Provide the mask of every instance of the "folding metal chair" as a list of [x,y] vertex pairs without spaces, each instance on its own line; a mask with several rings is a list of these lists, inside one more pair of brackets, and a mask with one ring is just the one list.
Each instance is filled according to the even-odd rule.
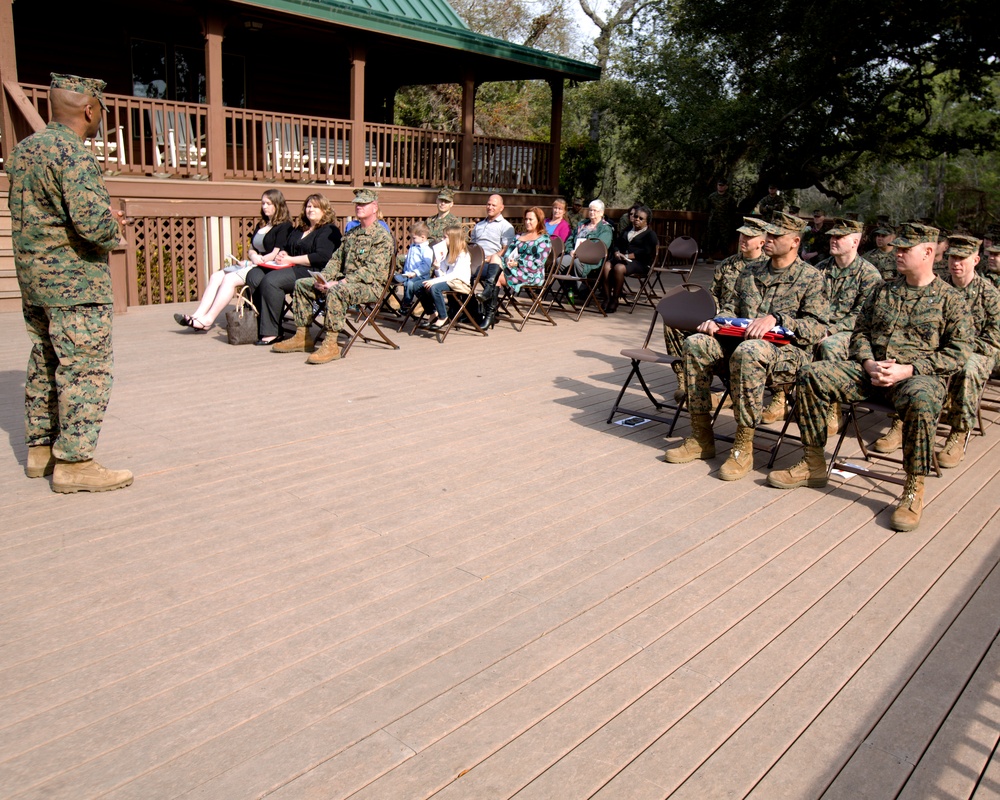
[[654,283],[659,283],[661,292],[665,290],[659,278],[658,270],[662,265],[667,253],[665,246],[658,244],[649,269],[644,276],[627,276],[623,288],[628,287],[629,278],[638,278],[639,284],[630,303],[629,314],[633,313],[637,305],[642,298],[652,307],[656,308],[656,303],[662,295],[654,288]]
[[658,262],[654,262],[650,269],[633,302],[631,311],[642,297],[646,296],[651,305],[658,294],[657,289],[661,292],[665,292],[666,288],[663,282],[663,275],[680,275],[682,282],[687,282],[696,263],[700,250],[698,243],[690,236],[679,236],[670,241]]
[[[660,364],[670,366],[681,358],[649,349],[649,344],[655,331],[662,330],[659,320],[676,329],[694,332],[700,323],[715,316],[716,310],[715,300],[709,291],[697,285],[686,283],[668,290],[656,306],[645,338],[641,347],[621,349],[621,355],[630,359],[631,369],[613,405],[606,422],[610,424],[617,413],[668,424],[667,436],[671,435],[686,401],[675,404],[658,400],[652,393],[641,371],[641,364]],[[673,410],[673,417],[669,418],[647,411],[629,409],[622,407],[621,403],[633,377],[637,378],[646,396],[657,411],[665,409]]]
[[[607,257],[607,247],[598,240],[585,240],[576,247],[575,258],[583,264],[598,264],[585,279],[573,274],[571,264],[565,271],[561,271],[556,267],[548,284],[545,293],[551,296],[546,309],[546,313],[556,308],[570,315],[576,313],[576,321],[580,320],[584,311],[595,298],[602,267]],[[582,284],[586,291],[584,302],[578,305],[572,293],[577,284]],[[596,310],[603,316],[607,316],[600,304],[596,304]],[[567,302],[570,308],[566,307]]]
[[[839,454],[849,426],[853,427],[863,458],[868,463],[883,461],[902,467],[904,459],[895,455],[875,452],[868,447],[862,435],[859,419],[873,413],[883,414],[887,417],[896,413],[895,407],[889,403],[874,399],[869,399],[847,404],[846,416],[828,467],[828,475],[835,469],[840,471],[863,476],[899,485],[905,485],[905,475],[901,478],[898,471],[891,473],[873,469],[840,458]],[[932,446],[932,462],[935,473],[939,478],[942,474],[938,462],[936,448]]]

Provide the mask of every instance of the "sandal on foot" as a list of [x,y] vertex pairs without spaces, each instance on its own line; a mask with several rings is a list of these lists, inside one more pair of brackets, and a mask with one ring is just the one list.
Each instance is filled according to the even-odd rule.
[[183,327],[191,327],[192,319],[190,316],[178,313],[173,314],[174,319],[177,324]]

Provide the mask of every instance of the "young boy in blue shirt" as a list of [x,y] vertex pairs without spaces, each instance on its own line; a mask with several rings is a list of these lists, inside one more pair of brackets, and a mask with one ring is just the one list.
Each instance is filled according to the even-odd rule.
[[411,243],[401,272],[396,274],[394,279],[398,282],[404,284],[404,295],[399,314],[408,315],[412,307],[415,295],[422,287],[424,282],[431,277],[433,262],[433,252],[428,242],[429,234],[429,228],[425,222],[420,221],[412,223],[409,229]]

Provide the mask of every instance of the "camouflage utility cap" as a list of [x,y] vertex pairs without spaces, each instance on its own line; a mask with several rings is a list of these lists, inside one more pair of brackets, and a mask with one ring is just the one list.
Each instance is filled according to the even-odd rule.
[[879,223],[878,227],[875,228],[873,232],[877,235],[890,235],[895,233],[894,229],[887,223]]
[[1000,254],[1000,244],[994,244],[987,248],[986,247],[986,252],[990,254]]
[[50,73],[51,78],[50,89],[60,89],[94,97],[100,104],[103,110],[107,111],[103,95],[103,91],[106,86],[106,81],[67,74]]
[[743,217],[744,224],[740,227],[736,231],[749,237],[763,236],[766,232],[766,223],[759,218],[753,217]]
[[957,256],[963,258],[978,254],[982,242],[980,239],[964,235],[954,235],[948,238],[949,247],[944,254],[948,256]]
[[454,190],[446,187],[441,189],[440,188],[437,198],[438,201],[454,202]]
[[832,227],[828,232],[830,236],[843,236],[855,233],[863,233],[864,226],[862,222],[854,219],[844,219],[836,219],[833,229]]
[[939,237],[939,229],[916,222],[908,222],[901,225],[899,235],[893,240],[892,244],[897,247],[908,248],[924,243],[936,244]]
[[798,217],[784,212],[775,212],[770,223],[765,223],[763,227],[766,232],[775,236],[780,236],[788,234],[800,235],[805,226],[805,221]]
[[370,189],[354,189],[354,201],[356,205],[362,205],[378,201],[378,196],[376,192]]

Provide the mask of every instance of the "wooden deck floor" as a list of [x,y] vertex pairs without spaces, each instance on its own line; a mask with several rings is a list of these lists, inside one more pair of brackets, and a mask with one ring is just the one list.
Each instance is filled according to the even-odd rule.
[[[663,425],[606,426],[605,417],[626,370],[618,350],[642,340],[649,314],[529,326],[521,335],[501,325],[486,339],[456,333],[444,343],[403,335],[399,352],[359,344],[342,363],[306,367],[302,357],[226,345],[223,332],[195,335],[173,325],[170,307],[133,309],[116,320],[117,381],[97,455],[107,465],[135,470],[134,487],[101,495],[56,496],[46,481],[24,479],[22,396],[28,341],[18,314],[0,315],[1,418],[10,443],[0,461],[0,796],[7,798],[423,798],[980,798],[1000,796],[1000,644],[999,427],[973,441],[964,465],[928,482],[929,505],[917,532],[894,535],[887,525],[897,488],[856,477],[819,490],[778,491],[764,485],[764,458],[750,477],[732,485],[714,477],[722,459],[677,466],[662,462]],[[673,389],[669,370],[656,385]],[[780,463],[798,458],[790,445]]]

